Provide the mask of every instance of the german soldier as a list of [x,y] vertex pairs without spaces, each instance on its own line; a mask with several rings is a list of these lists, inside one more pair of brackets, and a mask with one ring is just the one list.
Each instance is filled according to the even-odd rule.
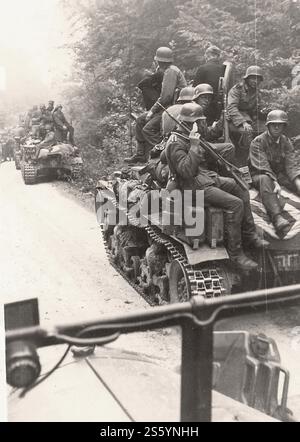
[[[205,139],[207,141],[213,143],[212,146],[217,152],[230,162],[234,162],[235,153],[235,149],[232,143],[221,142],[217,142],[223,135],[223,126],[224,122],[221,120],[216,121],[210,126],[203,127],[203,133],[201,134]],[[209,110],[210,105],[214,94],[212,86],[208,84],[204,83],[205,84],[199,84],[195,89],[193,100],[196,103],[201,106],[205,117],[207,117]]]
[[[261,240],[257,235],[250,206],[249,196],[249,192],[242,190],[236,182],[232,179],[219,176],[217,173],[208,169],[204,152],[199,143],[199,139],[202,128],[201,127],[205,119],[201,106],[194,103],[184,104],[181,110],[180,119],[191,131],[190,136],[186,135],[183,130],[179,128],[172,134],[165,150],[162,154],[167,160],[171,173],[175,176],[178,187],[182,190],[188,189],[197,190],[204,190],[204,195],[205,203],[220,207],[226,212],[225,228],[227,233],[227,248],[230,258],[235,265],[243,271],[250,271],[256,269],[258,264],[244,254],[242,246],[242,238],[245,245],[256,248],[268,245],[266,241]],[[192,130],[195,122],[197,123],[199,133]]]
[[53,119],[55,130],[55,136],[57,141],[60,142],[67,142],[68,140],[68,133],[69,135],[69,140],[70,144],[74,145],[74,129],[70,123],[67,120],[63,112],[62,111],[63,106],[61,105],[57,105],[53,112]]
[[157,144],[161,141],[161,126],[162,110],[160,104],[167,108],[173,104],[176,98],[176,92],[187,85],[183,74],[178,67],[173,64],[174,59],[172,50],[167,47],[159,47],[156,53],[155,60],[158,64],[159,70],[163,72],[163,78],[160,96],[148,112],[142,115],[137,119],[136,128],[137,152],[136,154],[129,158],[124,158],[127,163],[147,162],[149,151]]
[[263,79],[262,69],[257,66],[250,66],[247,70],[245,75],[243,81],[235,85],[229,92],[227,113],[229,121],[229,128],[232,135],[234,136],[238,135],[240,139],[238,141],[240,146],[248,151],[252,139],[257,135],[264,131],[264,117],[260,109],[260,86]]
[[268,129],[252,141],[250,148],[250,170],[252,177],[254,186],[259,190],[263,203],[271,219],[277,233],[284,236],[289,229],[290,224],[282,215],[283,210],[279,198],[281,191],[281,185],[300,194],[300,164],[291,141],[288,137],[283,134],[288,122],[288,116],[283,110],[275,110],[268,113],[266,125]]

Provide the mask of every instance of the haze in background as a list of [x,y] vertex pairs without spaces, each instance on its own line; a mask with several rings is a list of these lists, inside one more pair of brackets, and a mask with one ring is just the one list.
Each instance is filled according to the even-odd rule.
[[69,73],[70,66],[70,60],[66,51],[62,47],[66,43],[65,39],[68,32],[63,10],[60,4],[60,0],[0,0],[0,108],[7,107],[18,109],[35,104],[40,104],[56,95],[55,86],[58,78],[62,78]]

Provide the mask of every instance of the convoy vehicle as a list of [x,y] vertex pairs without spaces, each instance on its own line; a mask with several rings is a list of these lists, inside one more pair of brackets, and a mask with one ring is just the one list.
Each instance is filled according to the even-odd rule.
[[[290,229],[284,237],[278,237],[256,190],[251,187],[252,182],[248,167],[244,166],[239,169],[233,166],[246,187],[249,187],[252,210],[258,234],[271,244],[260,252],[246,250],[250,257],[259,263],[258,270],[250,273],[243,274],[231,264],[226,248],[226,230],[223,225],[226,213],[215,207],[208,207],[205,201],[197,202],[178,198],[177,202],[168,197],[163,185],[154,178],[148,166],[133,166],[114,173],[105,179],[101,179],[96,186],[95,208],[110,262],[134,287],[140,294],[153,304],[186,300],[195,295],[210,297],[224,296],[232,293],[269,287],[283,286],[300,282],[300,198],[283,188],[281,200],[284,210],[283,215],[290,223]],[[220,80],[220,101],[223,105],[223,115],[224,129],[221,141],[230,141],[225,109],[232,75],[232,65],[226,62],[224,76]],[[195,224],[188,224],[185,219],[202,221],[203,228],[196,236],[189,233]]]
[[57,177],[68,176],[76,180],[82,173],[83,162],[79,152],[78,148],[66,143],[60,143],[50,147],[46,147],[40,144],[42,140],[29,137],[22,146],[21,169],[24,183],[29,185],[37,183],[39,178],[52,176]]
[[[247,315],[255,310],[256,314],[265,311],[267,297],[269,309],[282,308],[282,304],[300,302],[300,285],[212,299],[195,296],[191,301],[120,315],[100,318],[89,323],[64,324],[48,330],[39,326],[38,300],[29,300],[5,305],[7,382],[13,389],[9,391],[8,404],[9,421],[85,421],[108,422],[152,421],[163,422],[253,421],[295,421],[296,417],[289,409],[289,372],[282,367],[276,342],[264,335],[237,331],[227,332],[214,332],[214,324],[221,319]],[[161,359],[130,351],[107,346],[123,334],[136,333],[162,329],[181,326],[182,334],[181,370],[166,368]],[[65,352],[58,350],[62,344],[68,345]]]

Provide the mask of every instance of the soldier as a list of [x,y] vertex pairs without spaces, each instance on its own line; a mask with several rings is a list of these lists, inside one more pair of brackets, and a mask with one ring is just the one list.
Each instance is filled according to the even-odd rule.
[[52,100],[48,101],[48,105],[46,109],[52,113],[54,110],[54,102],[55,101]]
[[[194,95],[194,87],[188,86],[181,90],[177,102],[172,106],[168,108],[168,113],[177,119],[180,114],[181,109],[184,103],[185,104],[193,101]],[[165,111],[162,116],[162,132],[163,136],[167,136],[176,128],[176,123]]]
[[221,110],[218,105],[218,93],[220,77],[223,77],[225,68],[224,64],[220,61],[221,51],[217,46],[211,46],[206,49],[205,56],[206,63],[200,66],[197,71],[193,82],[193,86],[195,87],[202,83],[209,84],[213,89],[213,95],[209,107],[207,115],[206,115],[209,123],[220,118]]
[[263,79],[262,69],[257,66],[250,66],[247,71],[243,81],[235,85],[229,92],[227,113],[229,121],[229,127],[232,137],[238,136],[239,140],[237,142],[241,148],[248,150],[251,142],[254,137],[264,131],[264,116],[260,109],[260,86]]
[[167,108],[173,104],[176,98],[176,92],[187,86],[183,73],[173,63],[173,51],[167,47],[159,47],[156,53],[155,60],[158,63],[159,69],[163,74],[161,93],[158,99],[149,111],[141,116],[137,119],[136,128],[137,152],[136,154],[129,158],[125,158],[125,161],[129,163],[135,163],[140,162],[144,163],[147,161],[149,152],[154,146],[160,142],[162,138],[161,133],[161,120],[163,111],[160,104]]
[[[70,144],[74,145],[74,129],[70,123],[69,123],[65,117],[63,112],[62,111],[63,106],[61,105],[57,105],[53,112],[53,119],[55,131],[55,135],[57,142],[70,142]],[[69,141],[68,138],[68,134],[69,136]]]
[[208,169],[204,152],[199,144],[199,132],[192,130],[193,126],[196,121],[200,133],[202,124],[205,119],[201,107],[195,103],[184,104],[181,110],[180,119],[191,131],[189,137],[182,129],[178,129],[172,134],[165,150],[162,154],[162,161],[167,160],[171,174],[175,176],[178,188],[182,190],[186,189],[199,190],[204,190],[204,195],[205,203],[220,207],[226,212],[225,226],[227,234],[227,248],[230,258],[237,268],[243,271],[248,271],[256,269],[258,265],[244,254],[242,246],[242,239],[245,246],[259,248],[269,245],[266,241],[261,240],[257,235],[250,206],[249,192],[242,190],[236,182],[232,179],[219,176],[217,173]]
[[34,106],[33,106],[31,114],[31,131],[33,138],[39,138],[40,136],[40,130],[41,116],[41,112],[38,106],[36,105]]
[[[221,119],[212,124],[212,126],[208,126],[204,127],[202,135],[206,141],[213,143],[212,146],[217,152],[230,162],[234,162],[235,153],[235,149],[232,143],[225,143],[215,142],[223,136],[223,127],[224,123]],[[206,118],[209,112],[210,105],[213,98],[213,88],[208,84],[199,84],[195,89],[195,93],[193,99],[193,101],[202,107],[203,113]]]
[[266,125],[268,129],[252,141],[250,149],[250,155],[249,164],[254,186],[259,190],[264,205],[278,234],[285,236],[290,226],[289,222],[282,216],[283,209],[279,199],[281,191],[281,185],[300,194],[300,164],[290,139],[286,136],[283,133],[288,123],[288,116],[283,110],[275,110],[268,113]]

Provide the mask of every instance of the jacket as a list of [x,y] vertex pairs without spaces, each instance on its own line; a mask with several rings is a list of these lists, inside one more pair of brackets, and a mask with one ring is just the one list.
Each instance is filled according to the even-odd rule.
[[276,182],[280,173],[288,177],[290,181],[293,181],[296,177],[300,175],[300,159],[296,152],[290,139],[282,134],[277,143],[272,137],[267,130],[253,140],[250,147],[249,167],[252,176],[263,174],[270,176]]
[[193,83],[193,88],[200,84],[206,83],[212,86],[215,96],[218,92],[219,84],[219,79],[224,75],[225,65],[217,61],[210,61],[210,62],[200,66],[197,71]]
[[176,91],[177,89],[180,90],[188,85],[183,74],[179,68],[174,65],[170,65],[164,72],[161,90],[160,96],[151,109],[151,113],[158,113],[162,111],[162,110],[158,103],[162,104],[166,108],[170,106],[174,103]]
[[257,115],[260,114],[260,92],[256,90],[253,92],[247,85],[245,81],[243,81],[233,86],[229,92],[228,96],[228,100],[227,115],[229,120],[237,127],[241,125],[246,122],[250,123],[255,120]]
[[179,131],[177,132],[173,132],[168,142],[165,150],[161,155],[161,161],[164,162],[167,160],[171,174],[175,176],[178,186],[181,190],[188,189],[203,189],[208,186],[215,185],[216,173],[208,170],[205,158],[205,152],[199,147],[191,147],[189,137]]

